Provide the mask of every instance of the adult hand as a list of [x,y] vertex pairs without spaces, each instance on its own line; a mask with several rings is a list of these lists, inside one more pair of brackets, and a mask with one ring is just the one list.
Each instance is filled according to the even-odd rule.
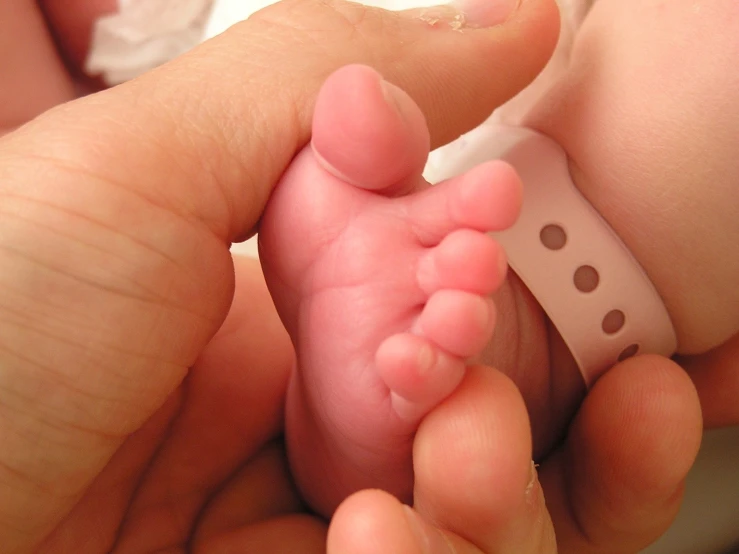
[[620,363],[597,382],[575,416],[566,441],[542,461],[537,476],[529,462],[532,448],[526,409],[517,387],[505,376],[488,368],[471,368],[458,390],[423,421],[414,444],[415,491],[414,498],[415,520],[407,521],[397,500],[373,491],[359,492],[339,507],[329,531],[329,545],[334,551],[366,554],[403,553],[476,554],[637,553],[663,534],[679,509],[685,475],[691,466],[700,440],[700,409],[695,391],[685,372],[671,361],[655,356],[643,356]]
[[[259,464],[278,472],[278,449],[264,446],[278,438],[282,389],[291,351],[256,293],[233,299],[234,288],[253,278],[241,268],[235,275],[228,244],[250,235],[273,185],[297,151],[307,142],[314,95],[328,74],[347,63],[368,63],[411,94],[425,111],[437,145],[473,126],[530,80],[542,67],[556,38],[555,4],[550,0],[524,0],[506,24],[491,28],[460,28],[458,14],[448,9],[397,15],[346,3],[290,1],[274,6],[174,62],[128,84],[56,107],[0,141],[0,437],[0,541],[4,552],[76,551],[183,549],[215,531],[219,536],[294,510],[296,505],[265,484]],[[2,123],[12,127],[39,110],[72,97],[68,75],[49,43],[41,58],[57,65],[47,84],[19,84],[18,96],[48,85],[49,97],[26,113],[8,112]],[[2,26],[42,25],[32,2],[3,3]],[[278,522],[260,528],[277,542],[291,539]],[[50,14],[61,44],[66,44],[64,26]],[[2,53],[17,62],[14,49]],[[237,493],[252,492],[249,502]],[[232,304],[231,319],[221,326]],[[252,505],[250,516],[239,510]]]
[[736,400],[739,396],[739,335],[736,335],[726,343],[703,355],[679,358],[678,363],[687,370],[694,383],[700,398],[704,422],[706,429],[739,425],[739,404]]
[[[288,3],[266,12],[184,58],[126,86],[58,109],[0,144],[4,218],[0,224],[2,379],[0,418],[3,434],[0,541],[8,552],[31,550],[42,541],[41,551],[107,551],[116,543],[121,550],[232,546],[260,551],[323,550],[325,527],[306,516],[290,487],[278,445],[284,378],[290,362],[289,347],[251,266],[238,264],[233,278],[226,244],[253,228],[272,184],[306,138],[313,96],[326,75],[346,62],[369,62],[408,91],[425,109],[437,145],[469,127],[526,82],[543,63],[554,37],[551,2],[525,0],[516,18],[496,30],[453,31],[421,21],[345,5],[323,6]],[[543,464],[541,474],[563,552],[630,551],[656,537],[674,513],[695,434],[697,408],[691,387],[668,361],[656,360],[647,380],[635,360],[610,373],[585,401],[566,445]],[[530,439],[517,393],[496,373],[472,372],[466,384],[423,427],[417,440],[417,509],[432,537],[441,531],[470,552],[547,552],[555,548],[537,485],[530,482]],[[346,503],[335,518],[328,544],[339,552],[410,552],[411,527],[383,527],[398,505],[384,495],[361,493]],[[234,279],[237,287],[229,318],[212,339],[229,307]],[[371,542],[358,531],[385,531]]]

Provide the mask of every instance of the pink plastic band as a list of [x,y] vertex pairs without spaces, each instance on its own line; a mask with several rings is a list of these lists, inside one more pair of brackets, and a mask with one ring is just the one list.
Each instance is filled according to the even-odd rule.
[[[524,197],[521,215],[512,229],[493,234],[505,248],[509,263],[544,309],[570,349],[588,386],[620,359],[639,353],[671,355],[676,351],[677,340],[669,315],[658,293],[642,268],[614,231],[575,187],[570,176],[566,154],[556,142],[529,129],[515,127],[496,127],[491,137],[477,137],[453,164],[454,173],[459,173],[483,161],[497,158],[504,159],[516,168],[524,184]],[[576,279],[576,273],[585,276],[584,280]],[[480,144],[480,138],[487,138],[486,144]]]

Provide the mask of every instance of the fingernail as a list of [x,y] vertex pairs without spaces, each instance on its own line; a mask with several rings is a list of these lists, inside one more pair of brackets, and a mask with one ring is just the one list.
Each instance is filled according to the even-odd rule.
[[491,27],[505,23],[517,10],[522,0],[453,0],[452,5],[464,14],[466,26],[471,27]]
[[419,520],[417,515],[413,509],[406,505],[403,506],[403,507],[407,521],[412,532],[416,539],[421,552],[426,553],[431,552],[428,535],[426,534],[422,524]]
[[442,534],[439,530],[424,523],[413,509],[405,505],[403,506],[410,529],[417,540],[417,545],[423,554],[450,554],[457,551]]

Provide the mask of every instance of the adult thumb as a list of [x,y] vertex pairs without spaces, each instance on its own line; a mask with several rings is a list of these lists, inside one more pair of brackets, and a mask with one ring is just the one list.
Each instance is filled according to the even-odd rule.
[[0,309],[9,316],[0,319],[1,350],[0,426],[5,437],[0,459],[0,519],[0,542],[12,553],[36,543],[69,511],[127,436],[143,424],[177,386],[223,320],[231,302],[233,275],[228,242],[247,235],[255,226],[274,183],[296,153],[308,140],[313,102],[322,81],[337,68],[350,63],[366,63],[408,92],[425,111],[435,145],[440,144],[473,126],[529,82],[545,64],[556,42],[558,22],[555,0],[522,0],[505,22],[485,28],[491,9],[477,14],[477,22],[449,8],[395,14],[338,1],[286,0],[260,13],[173,62],[122,86],[58,107],[0,141],[0,190],[4,215],[0,221]]
[[[64,151],[105,178],[120,181],[122,175],[136,173],[135,188],[167,195],[170,204],[176,206],[185,198],[199,208],[193,213],[226,239],[241,238],[252,229],[275,182],[297,150],[307,141],[314,97],[325,78],[339,67],[352,63],[368,64],[411,95],[426,115],[434,147],[445,143],[484,120],[493,109],[513,96],[535,77],[551,55],[558,36],[558,13],[555,0],[489,0],[484,9],[476,9],[471,0],[462,0],[471,7],[463,11],[447,6],[402,12],[390,12],[340,0],[287,0],[268,7],[186,55],[126,85],[71,106],[43,121],[47,126],[62,123],[68,135]],[[512,11],[502,23],[490,14],[503,15],[498,6],[509,5]],[[89,151],[90,130],[96,131],[96,149]],[[162,192],[162,183],[174,181],[182,184]],[[126,143],[126,155],[122,157],[120,143]]]

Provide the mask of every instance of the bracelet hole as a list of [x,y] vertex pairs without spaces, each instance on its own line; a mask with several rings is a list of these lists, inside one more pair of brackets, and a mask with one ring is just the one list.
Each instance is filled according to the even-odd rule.
[[573,280],[576,288],[581,292],[588,293],[594,291],[597,287],[599,283],[599,275],[596,269],[588,265],[581,266],[575,271]]
[[556,251],[562,249],[565,245],[567,241],[567,234],[562,226],[555,224],[550,224],[543,227],[540,232],[540,241],[547,249]]
[[624,360],[634,356],[638,352],[639,348],[639,344],[632,344],[627,347],[619,354],[618,359],[619,362],[624,361]]
[[625,323],[625,314],[620,310],[615,309],[608,312],[604,317],[602,323],[602,328],[605,333],[611,335],[616,333],[622,329]]

